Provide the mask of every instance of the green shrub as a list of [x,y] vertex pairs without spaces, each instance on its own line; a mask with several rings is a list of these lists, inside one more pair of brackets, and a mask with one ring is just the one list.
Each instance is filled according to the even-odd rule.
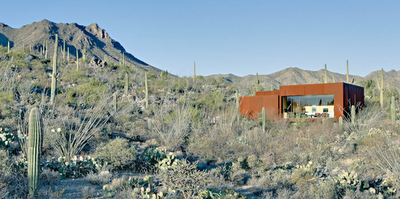
[[134,146],[130,146],[127,139],[119,138],[115,138],[117,139],[112,140],[105,144],[103,143],[98,146],[96,150],[96,154],[98,157],[103,159],[114,167],[120,169],[134,166],[134,164],[136,160],[136,150]]
[[12,175],[11,165],[9,157],[8,152],[4,150],[0,150],[0,183],[4,183],[8,181],[8,180]]

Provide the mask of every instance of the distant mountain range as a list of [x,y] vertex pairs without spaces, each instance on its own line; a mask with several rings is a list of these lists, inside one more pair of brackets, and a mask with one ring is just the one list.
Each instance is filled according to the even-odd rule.
[[[120,43],[111,38],[107,32],[95,23],[93,23],[88,26],[84,26],[74,23],[55,23],[44,19],[44,20],[20,27],[16,29],[0,22],[0,45],[6,46],[9,40],[12,47],[30,47],[37,52],[48,41],[49,56],[52,56],[54,46],[55,34],[59,34],[59,48],[63,47],[63,42],[65,41],[71,57],[75,57],[76,51],[78,49],[82,58],[82,52],[86,50],[88,59],[96,58],[113,62],[122,62],[122,56],[124,55],[125,63],[132,66],[140,72],[150,71],[159,74],[161,70],[145,63],[126,51]],[[272,84],[274,89],[278,89],[280,85],[287,85],[319,83],[324,75],[324,70],[312,71],[291,67],[268,75],[264,74],[259,74],[259,79],[261,86],[264,90],[270,90]],[[230,74],[222,75],[209,75],[208,77],[223,78],[228,82],[245,86],[249,86],[254,84],[256,79],[255,74],[241,77]],[[387,88],[394,87],[400,90],[400,71],[391,70],[383,73],[385,81],[384,86]],[[336,82],[346,82],[346,74],[334,73],[328,71],[328,82],[332,82],[334,77]],[[354,80],[355,85],[364,79],[375,79],[376,73],[381,71],[374,71],[364,77],[350,75],[350,81]]]
[[[273,89],[278,89],[280,85],[291,85],[306,84],[319,83],[323,80],[325,72],[323,69],[316,71],[305,70],[295,67],[291,67],[271,74],[259,74],[259,80],[262,90],[271,90],[271,84],[273,87]],[[209,77],[220,78],[224,78],[228,82],[245,86],[250,86],[255,84],[256,78],[256,74],[241,77],[230,74],[222,75],[218,74],[207,76]],[[384,71],[384,87],[387,88],[396,87],[400,92],[400,71],[390,70],[392,71]],[[371,79],[376,80],[376,74],[381,75],[381,71],[377,70],[372,72],[364,77],[359,76],[355,75],[349,75],[349,81],[352,81],[354,78],[354,84],[359,84],[363,80]],[[328,81],[329,83],[333,82],[333,77],[335,80],[335,82],[346,82],[347,80],[346,74],[335,73],[328,71],[327,73]],[[346,68],[343,70],[346,71]]]
[[77,48],[79,51],[79,57],[82,58],[82,52],[86,51],[87,58],[90,59],[96,58],[101,60],[105,60],[116,63],[122,61],[124,55],[124,60],[127,65],[131,65],[140,71],[151,71],[156,73],[160,73],[160,70],[145,63],[126,51],[120,43],[111,38],[107,32],[95,23],[93,23],[88,26],[83,26],[76,23],[55,23],[44,19],[44,20],[27,25],[25,25],[20,28],[13,28],[3,23],[0,23],[0,45],[7,46],[9,40],[12,47],[27,47],[32,48],[37,54],[42,47],[48,42],[48,49],[49,56],[52,56],[54,47],[55,38],[55,34],[58,34],[59,42],[59,49],[62,49],[64,41],[69,49],[70,56],[75,58]]

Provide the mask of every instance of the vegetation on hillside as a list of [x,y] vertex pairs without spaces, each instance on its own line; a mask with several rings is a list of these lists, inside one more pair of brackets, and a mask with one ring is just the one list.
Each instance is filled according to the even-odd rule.
[[[54,60],[46,59],[40,54],[31,54],[27,48],[12,49],[9,53],[7,47],[0,47],[0,198],[26,198],[30,192],[28,181],[28,123],[30,110],[39,110],[43,132],[38,190],[35,194],[40,197],[45,197],[47,193],[40,191],[40,187],[61,180],[72,178],[86,178],[90,183],[103,187],[101,192],[105,197],[126,198],[335,198],[399,197],[400,153],[399,149],[400,133],[396,117],[393,125],[390,116],[390,97],[395,96],[395,118],[398,113],[398,92],[394,89],[385,88],[384,107],[379,106],[379,93],[372,80],[360,83],[366,88],[366,107],[360,110],[354,123],[346,117],[342,129],[336,121],[326,120],[318,122],[299,121],[295,123],[280,120],[263,122],[251,120],[238,116],[235,96],[238,91],[240,96],[251,95],[252,89],[227,82],[223,79],[198,76],[183,78],[174,77],[165,72],[158,74],[150,72],[146,74],[122,64],[109,63],[103,67],[90,63],[83,58],[79,60],[79,69],[74,61],[58,56],[55,104],[50,104],[51,77]],[[96,197],[87,190],[82,190],[82,197]],[[122,178],[118,174],[124,172],[140,174]],[[62,195],[61,191],[55,195]]]

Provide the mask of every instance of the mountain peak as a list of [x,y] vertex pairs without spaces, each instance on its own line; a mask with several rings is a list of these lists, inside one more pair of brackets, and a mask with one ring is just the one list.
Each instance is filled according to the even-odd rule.
[[30,46],[37,54],[47,43],[49,52],[52,54],[54,46],[54,42],[55,34],[58,34],[59,42],[58,46],[63,46],[64,41],[67,49],[74,59],[77,49],[81,58],[84,51],[89,60],[94,58],[107,60],[109,62],[122,62],[122,53],[124,53],[124,60],[125,64],[142,72],[149,71],[160,73],[159,69],[153,67],[138,59],[134,56],[126,51],[120,43],[112,39],[106,31],[100,27],[97,23],[93,23],[87,26],[80,25],[76,23],[55,23],[46,19],[31,24],[25,25],[20,28],[12,28],[0,22],[0,44],[7,45],[7,41],[11,41],[14,47]]
[[110,38],[108,34],[104,29],[100,28],[98,24],[97,23],[93,23],[91,24],[85,28],[86,30],[87,31],[91,33],[99,38]]

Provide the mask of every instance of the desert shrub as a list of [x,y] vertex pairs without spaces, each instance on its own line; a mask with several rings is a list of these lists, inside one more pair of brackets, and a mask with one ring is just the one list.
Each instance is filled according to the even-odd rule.
[[89,182],[90,183],[96,185],[102,185],[106,184],[110,182],[113,176],[113,174],[107,170],[104,170],[97,173],[91,172],[85,177]]
[[12,175],[11,164],[9,157],[8,152],[4,150],[0,150],[0,183],[6,183]]
[[165,100],[164,103],[157,108],[154,113],[154,119],[150,122],[150,126],[153,133],[157,138],[160,143],[168,149],[173,150],[179,149],[184,144],[190,130],[191,125],[192,121],[190,109],[188,104],[176,105],[169,101]]
[[57,171],[51,170],[49,169],[45,169],[40,172],[40,183],[51,185],[60,180],[60,173]]
[[385,173],[386,180],[393,183],[395,188],[399,191],[400,185],[399,179],[400,175],[400,151],[398,147],[398,143],[392,140],[397,135],[391,135],[391,131],[386,131],[379,129],[372,128],[364,139],[363,141],[367,152],[369,157],[372,161],[372,164],[378,167],[381,171]]
[[64,157],[68,160],[74,156],[79,154],[87,144],[88,142],[95,134],[103,129],[109,119],[117,113],[111,110],[110,103],[112,97],[104,97],[101,101],[94,105],[88,106],[84,109],[80,107],[73,108],[66,105],[64,106],[56,106],[54,110],[45,112],[46,114],[43,119],[44,127],[44,132],[45,139],[43,145],[49,145],[53,150],[56,157]]
[[85,199],[91,198],[94,194],[95,192],[94,188],[88,186],[84,186],[82,189],[82,197]]
[[221,111],[218,116],[214,121],[205,120],[201,123],[195,128],[193,128],[193,131],[190,136],[188,148],[188,152],[193,155],[203,158],[207,160],[229,161],[233,161],[247,153],[248,144],[246,136],[242,133],[247,126],[240,126],[236,121],[236,115],[233,109],[226,109],[228,110]]
[[77,86],[72,88],[72,90],[76,92],[76,96],[79,97],[79,96],[83,97],[86,104],[92,104],[100,100],[104,94],[107,88],[107,85],[100,81],[95,78],[91,78],[88,82],[77,85]]
[[208,184],[210,183],[208,177],[207,178],[208,173],[201,171],[197,170],[197,163],[192,164],[184,159],[180,161],[175,161],[169,168],[161,169],[159,171],[160,178],[164,186],[169,189],[176,190],[185,198],[192,198],[205,189]]
[[127,167],[131,167],[134,165],[136,158],[136,150],[134,146],[130,146],[128,140],[126,139],[121,138],[117,138],[113,140],[112,140],[107,143],[103,144],[105,143],[99,145],[96,150],[96,154],[98,157],[103,159],[115,168],[121,169]]
[[77,83],[77,82],[79,79],[81,83],[82,81],[87,79],[83,79],[88,76],[85,76],[85,72],[81,70],[77,70],[74,68],[70,68],[67,70],[63,71],[62,76],[59,78],[69,83]]

